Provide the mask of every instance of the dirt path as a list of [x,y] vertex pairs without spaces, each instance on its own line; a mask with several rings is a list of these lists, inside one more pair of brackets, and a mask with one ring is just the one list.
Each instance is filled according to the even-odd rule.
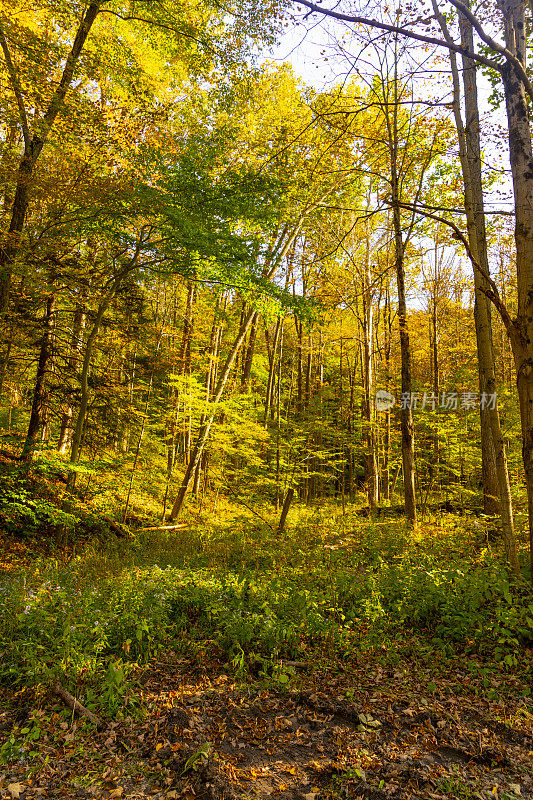
[[475,682],[458,668],[436,686],[417,665],[416,673],[408,662],[389,670],[371,662],[340,674],[317,673],[298,677],[299,688],[281,691],[271,688],[238,687],[220,667],[208,669],[172,657],[144,673],[142,695],[150,710],[150,718],[140,723],[127,719],[97,733],[60,715],[60,707],[49,697],[42,698],[41,708],[30,715],[27,695],[2,715],[4,740],[14,729],[39,724],[41,736],[32,744],[34,756],[19,752],[17,759],[3,768],[0,781],[1,798],[152,798],[221,800],[276,797],[282,800],[319,800],[326,797],[378,798],[533,798],[533,720],[522,701],[507,697],[492,703],[477,695]]

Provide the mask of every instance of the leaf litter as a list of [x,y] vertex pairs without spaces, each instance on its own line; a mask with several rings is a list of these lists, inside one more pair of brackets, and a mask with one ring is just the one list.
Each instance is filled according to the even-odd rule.
[[404,659],[391,668],[382,666],[378,650],[339,668],[322,664],[299,672],[288,688],[237,682],[223,662],[179,658],[172,652],[154,662],[142,675],[142,700],[148,716],[142,720],[109,721],[103,732],[66,714],[51,693],[38,695],[27,690],[13,697],[6,694],[0,722],[5,741],[16,731],[30,730],[28,719],[39,725],[40,737],[31,743],[32,753],[20,748],[0,773],[0,797],[4,800],[38,798],[192,800],[242,800],[275,797],[281,800],[318,800],[330,798],[465,798],[494,798],[504,800],[533,797],[533,716],[517,690],[492,701],[481,693],[475,679],[459,659],[443,676],[413,660]]

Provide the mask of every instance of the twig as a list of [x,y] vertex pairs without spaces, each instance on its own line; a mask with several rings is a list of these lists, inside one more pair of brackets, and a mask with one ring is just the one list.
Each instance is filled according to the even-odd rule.
[[103,729],[105,725],[101,719],[78,702],[75,697],[62,687],[60,683],[57,681],[53,684],[52,689],[53,693],[61,699],[73,712],[85,717],[91,721],[99,730]]

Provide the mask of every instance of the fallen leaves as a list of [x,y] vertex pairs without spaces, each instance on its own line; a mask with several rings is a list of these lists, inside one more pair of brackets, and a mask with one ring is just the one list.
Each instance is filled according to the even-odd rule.
[[[40,797],[82,797],[100,800],[151,798],[155,800],[195,800],[200,797],[265,798],[278,796],[319,800],[333,796],[328,788],[352,797],[400,795],[421,800],[451,796],[452,789],[486,797],[528,797],[532,787],[523,777],[533,746],[530,715],[518,701],[515,714],[508,703],[504,723],[496,720],[487,702],[471,693],[467,697],[441,691],[445,681],[439,678],[439,691],[428,694],[416,670],[398,667],[394,671],[376,667],[342,675],[324,671],[302,676],[300,689],[281,693],[271,689],[236,688],[226,674],[194,670],[160,661],[152,667],[143,689],[152,708],[148,721],[113,721],[103,733],[73,727],[54,714],[39,716],[42,735],[36,747],[49,756],[49,766],[37,772],[31,789],[26,766],[14,763],[0,786],[2,800],[23,800]],[[460,670],[450,677],[450,686],[459,684]],[[196,768],[183,773],[191,758]]]

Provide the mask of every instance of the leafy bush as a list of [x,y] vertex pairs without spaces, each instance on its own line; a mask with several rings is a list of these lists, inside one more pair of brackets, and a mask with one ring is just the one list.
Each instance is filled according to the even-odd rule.
[[0,483],[0,518],[7,532],[27,535],[32,535],[44,530],[49,532],[59,528],[71,530],[78,521],[76,516],[65,512],[49,501],[34,497],[21,478],[17,473],[8,474],[2,476]]

